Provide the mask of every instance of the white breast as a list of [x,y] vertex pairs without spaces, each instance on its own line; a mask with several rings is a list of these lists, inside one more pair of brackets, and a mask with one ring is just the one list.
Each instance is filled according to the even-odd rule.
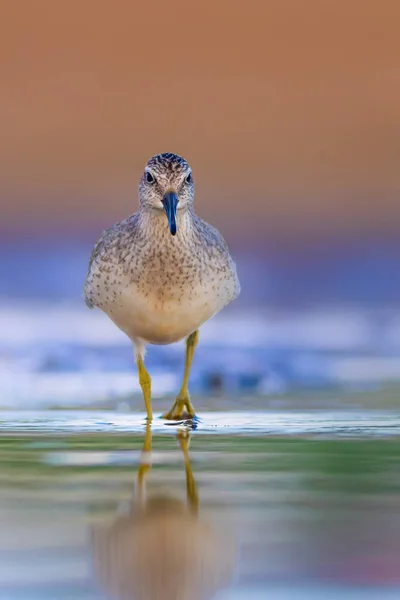
[[183,289],[178,293],[161,296],[156,290],[143,293],[134,283],[120,288],[116,299],[111,305],[106,303],[102,308],[115,323],[121,329],[134,341],[138,339],[155,344],[169,344],[180,340],[189,335],[220,310],[234,297],[234,286],[232,281],[228,286],[226,280],[223,285],[208,282],[193,286],[188,289]]

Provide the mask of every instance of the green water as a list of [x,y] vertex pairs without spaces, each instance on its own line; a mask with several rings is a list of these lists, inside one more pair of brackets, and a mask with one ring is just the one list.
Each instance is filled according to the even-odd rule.
[[[265,598],[320,598],[322,593],[336,598],[359,597],[387,598],[400,590],[400,442],[397,437],[366,439],[270,437],[242,433],[211,435],[195,431],[191,433],[189,452],[193,481],[185,469],[184,454],[174,430],[153,433],[151,453],[142,454],[145,432],[111,434],[107,433],[66,434],[5,432],[0,439],[0,598],[104,598],[116,582],[104,581],[107,564],[116,564],[130,553],[130,517],[138,507],[146,507],[157,497],[179,500],[170,535],[166,540],[167,553],[179,550],[182,532],[188,534],[190,544],[204,561],[210,550],[202,546],[202,527],[206,527],[212,537],[211,548],[219,548],[226,562],[214,559],[212,569],[225,573],[209,598]],[[105,558],[101,578],[94,558],[100,549],[93,546],[93,531],[113,531],[121,519],[128,533],[121,551],[119,539],[100,550]],[[194,568],[188,570],[193,580],[193,597],[204,583]],[[144,470],[143,489],[138,486],[138,469],[150,462],[152,467]],[[163,549],[155,546],[149,565]],[[192,515],[193,497],[199,513]],[[117,568],[110,577],[114,580],[120,574]],[[156,569],[151,580],[153,584],[160,571]],[[133,527],[133,541],[138,530]]]

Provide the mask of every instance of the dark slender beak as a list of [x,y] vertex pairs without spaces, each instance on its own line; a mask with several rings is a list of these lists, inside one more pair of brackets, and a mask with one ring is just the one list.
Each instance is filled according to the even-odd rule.
[[162,201],[166,215],[167,215],[170,232],[174,237],[177,230],[176,219],[176,215],[178,200],[177,193],[170,191],[164,196]]

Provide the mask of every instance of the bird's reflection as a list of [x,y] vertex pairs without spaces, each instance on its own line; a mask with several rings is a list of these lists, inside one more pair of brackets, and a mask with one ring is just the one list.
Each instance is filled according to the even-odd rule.
[[117,600],[205,600],[211,598],[220,589],[229,584],[233,571],[233,544],[225,537],[219,536],[212,527],[199,518],[199,501],[196,483],[193,475],[189,457],[190,432],[185,429],[178,431],[177,437],[184,461],[186,477],[186,501],[175,499],[168,494],[154,496],[146,494],[146,476],[151,467],[151,453],[152,439],[151,426],[147,425],[142,454],[137,476],[136,494],[127,516],[120,517],[108,527],[94,530],[92,535],[95,575],[101,587],[110,598]]

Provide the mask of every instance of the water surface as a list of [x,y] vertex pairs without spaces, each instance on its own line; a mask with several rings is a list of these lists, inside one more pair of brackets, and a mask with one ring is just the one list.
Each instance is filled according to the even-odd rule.
[[[287,411],[264,412],[204,413],[196,430],[167,426],[159,419],[153,424],[151,449],[141,414],[117,414],[113,412],[52,411],[31,413],[2,412],[0,447],[0,598],[28,600],[117,598],[115,590],[123,590],[128,580],[119,581],[126,556],[145,561],[141,573],[149,571],[153,585],[162,570],[154,568],[160,547],[151,548],[151,538],[167,540],[168,553],[193,552],[198,562],[188,571],[193,579],[192,594],[207,582],[216,586],[212,596],[219,600],[314,598],[399,598],[400,588],[400,467],[399,416],[394,412]],[[139,517],[131,518],[137,507],[145,506],[160,497],[168,508],[161,507],[162,522],[152,515],[148,531]],[[189,464],[182,448],[182,430],[190,434]],[[142,552],[135,556],[133,545],[139,538]],[[177,585],[186,580],[184,562]],[[177,510],[169,513],[168,502],[176,501]],[[146,551],[152,551],[152,560],[147,560]]]

